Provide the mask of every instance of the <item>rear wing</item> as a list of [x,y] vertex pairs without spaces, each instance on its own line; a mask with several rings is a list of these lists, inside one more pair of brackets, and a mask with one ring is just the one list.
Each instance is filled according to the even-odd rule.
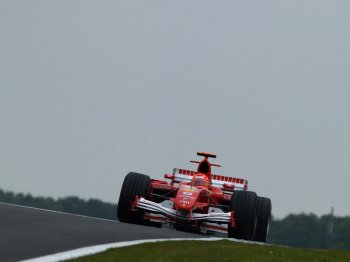
[[[242,191],[243,190],[247,190],[248,185],[248,181],[244,179],[231,177],[224,176],[212,174],[211,176],[212,180],[212,185],[224,189],[224,184],[230,185],[234,185],[234,190]],[[184,182],[189,182],[192,180],[192,176],[196,174],[196,173],[197,172],[188,170],[175,168],[174,169],[173,173],[174,177],[173,181],[177,183]]]

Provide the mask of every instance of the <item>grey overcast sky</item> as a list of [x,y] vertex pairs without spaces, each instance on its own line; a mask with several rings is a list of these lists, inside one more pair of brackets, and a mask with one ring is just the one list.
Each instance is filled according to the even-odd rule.
[[350,78],[350,1],[332,0],[204,1],[144,1],[96,1],[82,0],[26,1],[0,0],[0,189],[57,197],[72,195],[88,198],[92,197],[111,202],[117,201],[124,176],[130,171],[136,171],[160,178],[175,167],[194,168],[188,161],[196,158],[196,151],[210,151],[218,154],[216,161],[224,166],[214,172],[226,175],[247,178],[251,189],[262,195],[272,198],[274,216],[281,217],[293,212],[313,212],[320,215],[328,213],[332,204],[337,215],[350,215],[350,138]]

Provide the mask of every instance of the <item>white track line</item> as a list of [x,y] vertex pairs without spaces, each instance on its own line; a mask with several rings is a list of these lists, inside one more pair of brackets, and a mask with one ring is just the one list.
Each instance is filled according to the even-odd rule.
[[11,206],[20,207],[28,209],[32,209],[36,210],[43,211],[60,214],[74,216],[79,217],[92,219],[97,220],[107,221],[110,222],[119,223],[119,221],[106,219],[94,217],[87,216],[75,214],[62,212],[60,211],[51,210],[38,208],[34,207],[25,206],[14,204],[7,203],[1,202],[0,201],[0,205],[7,205]]
[[169,241],[211,241],[228,240],[230,241],[251,244],[259,244],[266,245],[264,244],[255,242],[232,239],[212,237],[210,238],[184,238],[162,239],[155,239],[139,240],[119,242],[107,244],[98,245],[76,249],[45,256],[40,257],[22,261],[23,262],[57,262],[89,255],[91,255],[105,251],[112,248],[118,248],[148,243],[162,242]]

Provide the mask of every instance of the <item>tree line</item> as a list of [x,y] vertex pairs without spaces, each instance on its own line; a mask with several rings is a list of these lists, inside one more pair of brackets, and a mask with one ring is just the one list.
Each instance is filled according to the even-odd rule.
[[[328,249],[343,249],[350,250],[350,217],[339,217],[331,215],[317,216],[311,213],[309,214],[291,214],[282,219],[272,219],[270,226],[269,239],[269,243],[298,247]],[[116,219],[117,208],[117,204],[108,203],[95,199],[86,200],[73,196],[55,199],[48,197],[34,197],[29,194],[16,194],[12,192],[6,191],[0,189],[0,202],[15,204],[70,213],[95,217],[114,220]]]
[[69,213],[88,216],[107,219],[115,220],[117,212],[117,205],[115,204],[107,203],[97,199],[92,199],[86,200],[73,196],[66,197],[62,198],[54,199],[50,197],[34,197],[30,194],[26,194],[18,193],[18,194],[0,189],[0,202],[8,203],[45,209]]
[[269,238],[270,243],[299,247],[327,249],[343,249],[350,250],[350,216],[342,217],[338,217],[331,214],[321,216],[317,216],[311,213],[307,214],[291,214],[282,219],[273,219],[270,225]]

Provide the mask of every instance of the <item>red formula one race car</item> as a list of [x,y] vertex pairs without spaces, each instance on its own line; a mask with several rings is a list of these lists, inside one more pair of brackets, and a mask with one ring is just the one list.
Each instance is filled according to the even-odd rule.
[[175,228],[195,230],[199,232],[210,234],[221,233],[227,234],[231,238],[266,242],[271,214],[271,199],[263,197],[258,197],[256,193],[247,191],[248,180],[211,174],[211,167],[220,165],[209,163],[208,157],[215,158],[217,156],[209,153],[196,153],[205,158],[201,161],[190,161],[198,164],[197,172],[175,168],[173,174],[164,174],[165,179],[170,179],[169,183],[165,181],[152,179],[147,175],[131,172],[125,177],[121,191],[118,206],[118,217],[121,222],[144,224],[169,225]]

